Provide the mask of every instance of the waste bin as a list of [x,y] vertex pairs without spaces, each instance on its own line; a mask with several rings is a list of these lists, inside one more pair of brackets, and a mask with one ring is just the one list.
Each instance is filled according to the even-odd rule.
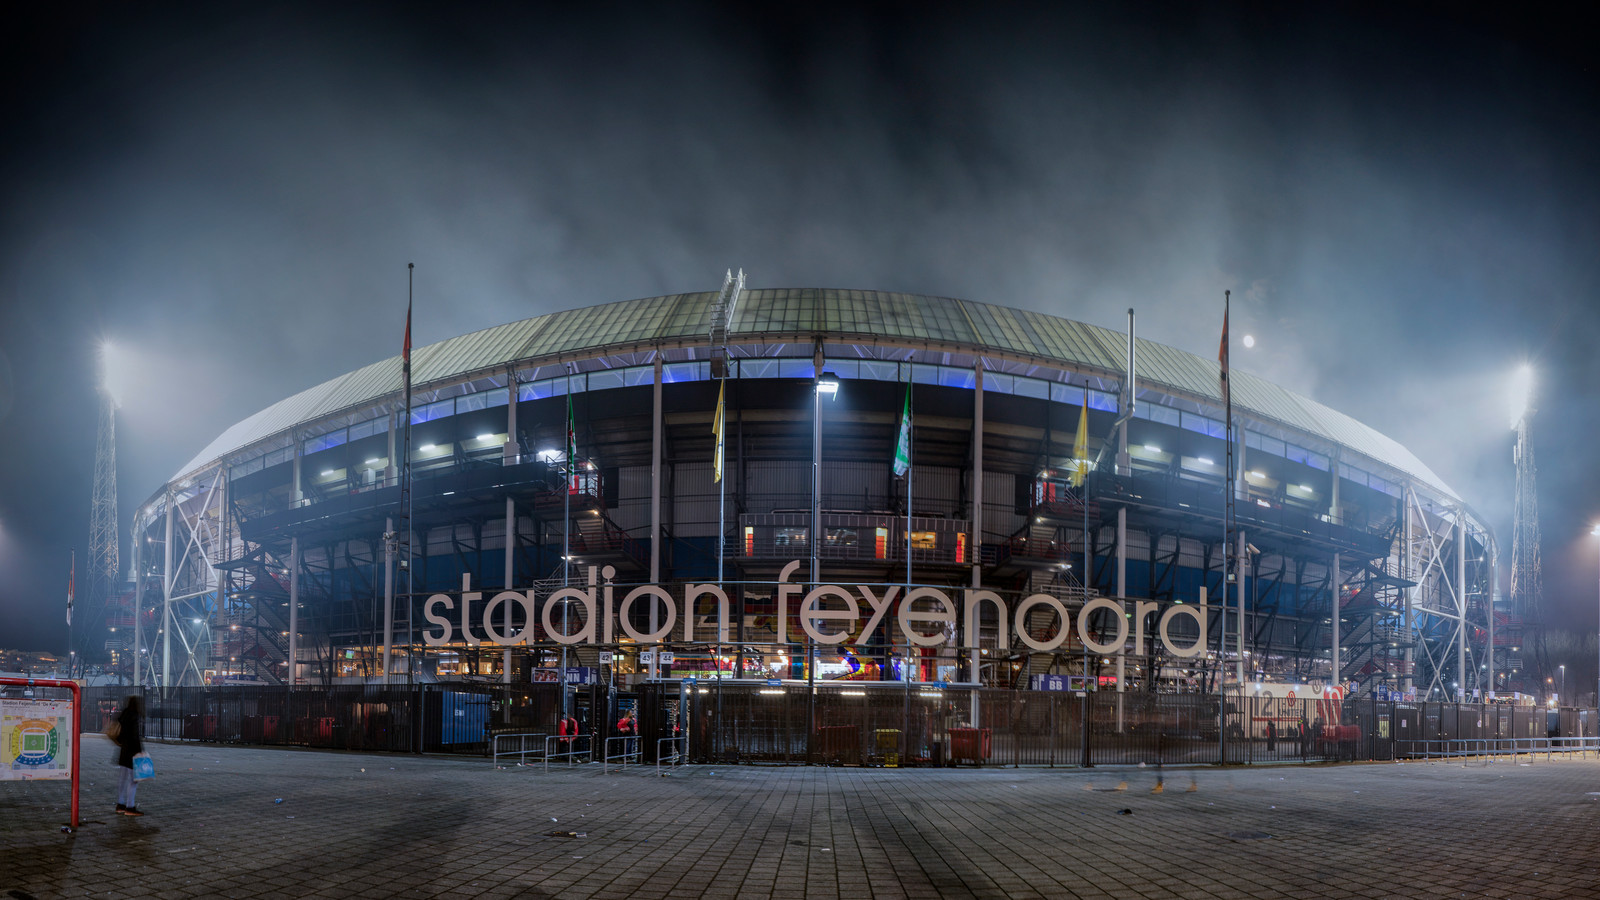
[[860,727],[855,725],[819,726],[817,733],[817,751],[820,761],[838,764],[860,764]]
[[244,716],[241,725],[241,740],[246,743],[271,743],[276,742],[278,729],[279,717],[274,715],[270,716],[258,716]]
[[951,758],[954,763],[966,763],[981,764],[991,756],[991,728],[950,728],[949,732],[951,751]]
[[874,741],[875,755],[885,767],[899,767],[901,758],[900,751],[901,729],[877,729],[874,733]]
[[217,719],[216,715],[188,715],[185,720],[183,734],[184,740],[214,740],[216,735]]

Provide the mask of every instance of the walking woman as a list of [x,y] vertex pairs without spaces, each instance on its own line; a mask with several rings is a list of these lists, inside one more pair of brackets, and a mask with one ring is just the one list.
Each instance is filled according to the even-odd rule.
[[131,695],[126,698],[125,704],[118,716],[118,731],[116,742],[120,749],[118,759],[120,777],[116,811],[121,814],[135,817],[145,815],[135,805],[137,783],[134,772],[135,756],[143,751],[141,732],[142,728],[143,708],[142,698],[137,695]]

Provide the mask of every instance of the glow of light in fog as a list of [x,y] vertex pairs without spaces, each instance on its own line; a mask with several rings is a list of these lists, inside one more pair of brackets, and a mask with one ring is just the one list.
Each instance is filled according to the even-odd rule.
[[1513,430],[1521,420],[1530,410],[1534,385],[1534,373],[1530,364],[1524,364],[1516,370],[1511,380],[1510,395],[1511,426]]
[[127,373],[125,370],[126,362],[110,340],[101,340],[99,347],[100,379],[100,388],[111,401],[114,407],[120,407],[120,387]]
[[1253,348],[1256,342],[1254,336],[1247,334],[1242,337],[1243,346],[1246,348]]

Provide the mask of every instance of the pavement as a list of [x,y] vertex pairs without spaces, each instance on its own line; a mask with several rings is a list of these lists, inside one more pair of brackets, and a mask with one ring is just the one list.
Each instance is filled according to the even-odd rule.
[[150,743],[159,774],[138,788],[143,819],[114,815],[115,769],[104,737],[84,735],[81,828],[67,835],[68,787],[58,782],[0,782],[0,899],[89,896],[384,898],[931,898],[936,897],[1151,898],[1600,898],[1600,759],[1550,760],[1166,769],[1164,793],[1153,793],[1155,769],[893,769],[694,766],[659,777],[653,768],[494,768],[487,759]]

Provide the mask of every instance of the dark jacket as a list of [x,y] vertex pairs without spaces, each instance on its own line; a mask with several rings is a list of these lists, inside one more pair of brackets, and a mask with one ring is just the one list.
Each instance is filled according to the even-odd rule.
[[140,734],[141,722],[138,712],[131,707],[125,707],[118,716],[120,731],[117,743],[120,748],[118,766],[132,769],[134,756],[143,751],[142,739]]

